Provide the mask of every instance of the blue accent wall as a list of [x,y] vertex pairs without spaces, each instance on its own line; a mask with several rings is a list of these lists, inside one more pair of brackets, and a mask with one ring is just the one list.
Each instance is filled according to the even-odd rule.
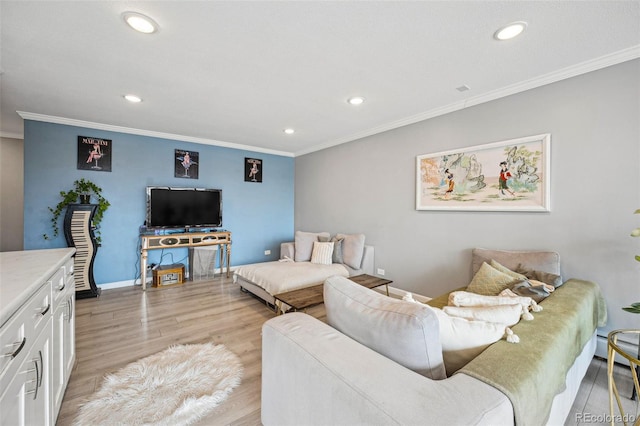
[[[294,158],[229,148],[57,124],[24,120],[24,227],[24,250],[66,247],[60,218],[60,235],[54,239],[44,240],[43,234],[52,235],[49,207],[54,207],[61,199],[58,192],[70,190],[74,181],[81,178],[89,179],[103,189],[103,195],[111,204],[101,223],[102,246],[98,250],[94,266],[94,274],[97,285],[139,278],[139,227],[144,224],[146,208],[146,186],[159,186],[218,188],[223,190],[223,228],[232,232],[232,266],[278,259],[280,242],[293,240],[294,232]],[[112,172],[77,170],[77,139],[79,135],[112,140]],[[188,179],[174,177],[174,149],[199,152],[199,179]],[[148,262],[167,264],[180,262],[187,264],[187,248],[150,251]],[[253,183],[244,181],[244,157],[263,159],[263,183]],[[271,256],[264,256],[264,250],[271,250]]]

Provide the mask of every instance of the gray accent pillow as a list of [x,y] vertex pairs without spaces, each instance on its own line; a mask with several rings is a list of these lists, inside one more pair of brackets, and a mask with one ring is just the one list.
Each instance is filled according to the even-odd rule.
[[365,234],[336,234],[337,239],[343,238],[342,249],[343,263],[356,270],[360,269],[362,262],[364,252],[365,238]]
[[328,324],[351,338],[394,361],[422,375],[435,380],[446,378],[446,374],[442,351],[438,318],[426,305],[394,299],[355,283],[347,278],[335,275],[324,281],[324,300]]
[[539,303],[551,294],[543,285],[535,285],[528,281],[529,280],[525,280],[517,283],[510,289],[519,296],[526,297],[530,297],[537,303]]
[[321,240],[318,238],[327,238],[323,241],[328,241],[330,237],[330,234],[326,232],[315,233],[311,232],[296,231],[295,236],[295,249],[294,260],[297,262],[310,261],[311,259],[313,248],[313,243]]
[[547,272],[543,271],[535,270],[528,268],[520,264],[516,270],[516,272],[524,275],[529,279],[540,281],[546,284],[553,285],[554,287],[558,287],[562,285],[563,281],[560,275]]
[[342,244],[344,240],[343,238],[339,238],[335,236],[330,240],[334,243],[334,247],[332,257],[332,263],[336,263],[343,264],[344,262],[343,257]]

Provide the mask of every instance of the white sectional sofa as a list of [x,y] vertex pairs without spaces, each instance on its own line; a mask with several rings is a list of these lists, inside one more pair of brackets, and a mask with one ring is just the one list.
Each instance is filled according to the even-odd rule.
[[[520,343],[514,344],[501,340],[492,344],[450,377],[443,377],[443,361],[437,316],[423,305],[390,298],[359,286],[342,277],[336,276],[325,280],[325,302],[328,324],[302,313],[287,314],[267,321],[263,327],[262,388],[262,421],[264,425],[446,425],[516,425],[563,424],[595,351],[596,328],[606,322],[606,308],[597,285],[587,281],[569,279],[539,304],[544,310],[534,313],[533,321],[521,321],[511,329],[520,336]],[[513,253],[476,249],[473,253],[474,271],[482,259],[498,258],[501,264],[514,268],[524,262],[530,267],[559,274],[560,268],[557,253]]]

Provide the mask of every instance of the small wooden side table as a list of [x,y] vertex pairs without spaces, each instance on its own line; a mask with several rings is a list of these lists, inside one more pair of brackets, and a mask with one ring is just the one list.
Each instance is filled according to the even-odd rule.
[[[640,330],[630,329],[612,330],[608,335],[608,354],[607,369],[608,377],[609,405],[611,417],[611,425],[614,425],[616,419],[621,419],[625,426],[627,425],[627,419],[635,418],[634,426],[640,426],[640,416],[636,413],[625,415],[618,390],[614,380],[613,371],[616,353],[628,360],[634,384],[634,390],[636,394],[640,394],[640,386],[638,378],[637,368],[640,364],[640,357],[629,354],[622,348],[618,344],[618,335],[635,335],[640,336]],[[617,404],[620,415],[618,417],[614,411],[614,398]]]
[[[293,290],[275,295],[276,303],[276,314],[284,314],[283,304],[289,305],[294,311],[303,310],[323,303],[323,289],[324,283],[320,283],[309,287]],[[386,294],[389,295],[388,286],[393,281],[365,274],[355,276],[347,277],[352,281],[365,287],[371,289],[381,286],[386,286]]]

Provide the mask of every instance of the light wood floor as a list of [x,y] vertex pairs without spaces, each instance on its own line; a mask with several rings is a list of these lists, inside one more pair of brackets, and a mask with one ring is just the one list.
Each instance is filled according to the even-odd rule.
[[[200,425],[260,425],[261,355],[261,326],[266,320],[275,316],[263,303],[250,295],[240,291],[238,286],[229,279],[217,278],[211,281],[188,282],[184,285],[159,289],[149,288],[145,293],[138,286],[103,291],[99,298],[78,300],[76,308],[76,337],[77,361],[65,394],[57,425],[71,425],[80,404],[98,388],[104,375],[113,372],[136,360],[160,351],[173,344],[213,342],[224,345],[239,356],[244,366],[243,383]],[[609,413],[605,362],[594,358],[566,424],[571,425],[586,423],[579,413],[600,416]],[[630,372],[620,367],[621,393],[631,388]],[[307,312],[324,321],[324,308],[319,306]],[[628,401],[630,407],[635,407],[632,402]]]

